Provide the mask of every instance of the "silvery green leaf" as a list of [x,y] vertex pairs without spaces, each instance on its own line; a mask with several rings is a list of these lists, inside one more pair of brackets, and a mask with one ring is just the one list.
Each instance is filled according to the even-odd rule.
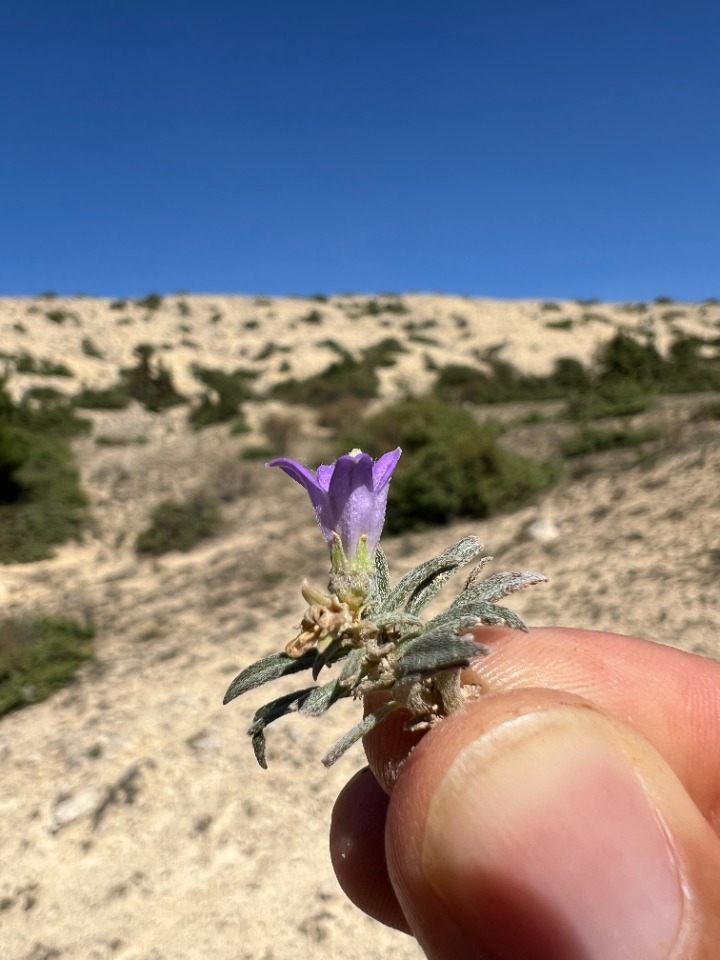
[[[524,632],[528,632],[528,628],[518,615],[509,609],[492,603],[480,603],[473,604],[471,608],[477,618],[475,622],[479,625],[494,626],[501,624]],[[455,609],[458,613],[462,611],[463,607],[456,607]]]
[[316,656],[315,651],[310,651],[297,658],[293,658],[284,653],[276,653],[265,657],[257,661],[246,668],[232,681],[224,697],[223,704],[226,704],[242,694],[280,677],[292,674],[312,667]]
[[425,674],[444,669],[467,666],[472,658],[487,653],[487,649],[473,640],[459,637],[447,632],[424,635],[409,643],[401,658],[397,661],[395,669],[398,676],[403,677],[413,674]]
[[375,591],[378,602],[382,603],[388,595],[390,587],[390,580],[389,567],[386,555],[381,547],[377,547],[375,555]]
[[263,769],[267,769],[265,754],[265,742],[264,729],[271,723],[283,716],[296,711],[298,707],[298,702],[307,694],[317,688],[309,687],[291,693],[278,698],[258,709],[254,716],[252,724],[248,730],[248,734],[252,737],[252,742],[254,753],[259,764]]
[[366,717],[339,740],[322,759],[323,764],[328,768],[336,762],[344,753],[351,746],[374,728],[394,710],[400,707],[398,703],[391,701]]
[[453,608],[442,612],[428,622],[426,626],[427,631],[434,633],[461,633],[483,622],[482,616],[495,608],[491,604],[479,603],[469,604]]
[[312,688],[299,704],[298,708],[300,713],[310,716],[319,716],[323,713],[337,700],[343,697],[349,696],[350,692],[347,688],[340,685],[339,680],[335,679],[322,686]]
[[378,627],[387,627],[395,624],[411,628],[418,628],[423,629],[424,623],[421,618],[402,611],[391,611],[372,617],[373,624]]
[[397,610],[407,603],[407,612],[414,615],[429,601],[446,581],[459,567],[469,562],[482,550],[482,545],[474,536],[463,539],[440,555],[412,569],[398,583],[379,607],[378,613]]
[[509,594],[541,582],[546,582],[547,578],[541,574],[530,571],[512,572],[508,571],[495,574],[475,584],[457,597],[451,605],[451,609],[459,604],[463,604],[466,600],[494,602]]

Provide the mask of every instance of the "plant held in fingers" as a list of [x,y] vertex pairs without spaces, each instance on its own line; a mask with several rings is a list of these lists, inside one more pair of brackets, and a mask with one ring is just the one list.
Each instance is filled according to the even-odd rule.
[[[317,717],[343,697],[358,697],[380,690],[389,696],[386,703],[351,729],[322,759],[328,768],[353,744],[398,708],[409,713],[408,729],[425,729],[478,694],[475,688],[461,685],[461,673],[471,660],[488,652],[470,631],[478,625],[505,625],[522,631],[527,629],[518,616],[496,602],[511,593],[547,579],[535,572],[505,572],[480,580],[481,572],[491,557],[481,557],[482,546],[475,537],[468,537],[407,573],[391,588],[387,561],[379,543],[385,516],[389,482],[401,454],[399,447],[376,460],[357,449],[330,465],[320,465],[315,473],[287,457],[270,461],[307,490],[330,553],[331,567],[327,593],[303,582],[301,590],[308,605],[297,634],[282,651],[263,658],[242,671],[229,686],[224,703],[273,679],[307,670],[315,682],[323,669],[337,665],[336,676],[325,684],[308,686],[273,700],[258,710],[249,731],[258,764],[266,769],[265,729],[269,724],[292,711]],[[425,621],[420,615],[425,607],[452,575],[471,562],[475,562],[461,592],[445,611]]]

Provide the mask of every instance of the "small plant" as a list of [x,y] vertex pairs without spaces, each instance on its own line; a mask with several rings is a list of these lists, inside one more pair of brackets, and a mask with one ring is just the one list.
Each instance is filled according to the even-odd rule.
[[563,318],[551,321],[547,321],[544,325],[546,329],[561,330],[569,330],[573,328],[574,324],[574,320],[570,318]]
[[268,443],[269,457],[286,455],[291,440],[297,437],[300,431],[300,420],[295,416],[275,413],[267,415],[263,420],[261,426],[262,431]]
[[123,299],[113,300],[109,305],[109,310],[120,311],[124,310],[127,306],[127,300]]
[[659,305],[669,305],[674,303],[673,298],[666,296],[660,296],[654,298],[654,304]]
[[188,552],[200,541],[212,536],[219,522],[219,512],[215,501],[198,493],[184,504],[170,500],[160,503],[153,511],[150,524],[137,538],[136,549],[138,553],[157,556],[173,551]]
[[13,618],[0,620],[0,716],[30,704],[42,701],[71,682],[82,664],[92,658],[94,629],[89,625],[58,617],[36,617],[32,618]]
[[48,320],[58,325],[62,325],[67,321],[72,321],[76,326],[80,324],[79,319],[76,314],[70,311],[62,309],[48,310],[45,315]]
[[551,301],[544,301],[541,305],[541,310],[544,312],[561,312],[562,308],[557,302]]
[[212,424],[235,421],[235,432],[244,432],[247,427],[241,407],[243,401],[251,399],[253,394],[249,384],[258,376],[257,371],[251,371],[239,368],[230,373],[221,370],[193,366],[193,375],[209,389],[190,413],[189,421],[197,430]]
[[[265,730],[271,723],[293,712],[319,717],[339,699],[373,693],[384,693],[382,705],[350,730],[322,759],[329,768],[347,749],[397,709],[406,712],[406,729],[425,730],[478,696],[480,689],[462,684],[462,670],[488,650],[481,643],[482,625],[504,625],[521,630],[528,629],[514,613],[496,603],[510,593],[547,579],[531,571],[500,573],[481,581],[480,573],[490,558],[482,557],[482,544],[470,536],[412,570],[391,588],[387,561],[379,543],[384,521],[389,482],[401,452],[397,448],[374,461],[359,449],[314,472],[284,457],[267,465],[279,467],[307,491],[330,553],[331,570],[326,593],[304,580],[301,591],[308,606],[298,632],[281,653],[270,654],[243,670],[231,683],[223,703],[272,680],[309,669],[315,682],[323,668],[337,667],[332,680],[284,694],[257,710],[249,731],[258,765],[266,768]],[[461,593],[445,611],[426,621],[419,615],[452,575],[474,562]]]
[[320,325],[323,321],[323,314],[317,310],[313,310],[308,313],[300,317],[300,322],[311,325]]
[[163,297],[156,293],[151,293],[143,298],[136,300],[135,303],[137,307],[148,310],[150,312],[156,311],[162,307],[163,301]]
[[104,355],[89,337],[83,337],[81,344],[81,348],[84,355],[91,358],[104,359]]
[[176,304],[176,308],[179,316],[184,317],[191,315],[192,311],[190,305],[184,300],[179,300]]
[[170,373],[161,362],[153,363],[152,359],[155,349],[151,344],[140,344],[133,350],[138,362],[135,367],[121,370],[122,382],[130,396],[138,401],[149,411],[156,412],[187,402],[185,397],[176,390]]

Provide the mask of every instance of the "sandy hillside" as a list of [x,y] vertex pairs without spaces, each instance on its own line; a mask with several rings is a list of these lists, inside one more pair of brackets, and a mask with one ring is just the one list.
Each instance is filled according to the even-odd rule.
[[[226,425],[191,431],[185,406],[155,415],[134,404],[126,410],[90,412],[94,432],[73,441],[94,520],[82,543],[62,546],[51,561],[0,567],[0,598],[5,616],[38,611],[91,619],[97,627],[97,660],[82,671],[79,681],[51,699],[0,719],[0,938],[3,960],[283,960],[302,955],[315,958],[420,957],[414,942],[367,919],[345,900],[334,879],[327,850],[327,829],[334,796],[364,761],[358,746],[327,772],[319,762],[324,752],[354,721],[353,705],[343,702],[319,723],[292,717],[269,730],[268,772],[258,769],[244,731],[253,712],[267,697],[259,690],[223,709],[222,694],[241,666],[285,644],[304,609],[297,587],[302,574],[322,585],[327,572],[325,550],[302,492],[278,472],[238,458],[242,450],[263,440],[259,427],[269,405],[249,404],[250,433],[231,437]],[[326,302],[219,297],[170,297],[157,309],[90,299],[0,301],[0,353],[66,364],[72,377],[13,374],[8,385],[17,398],[32,385],[51,385],[66,393],[112,385],[139,343],[153,344],[181,392],[197,397],[204,388],[192,374],[192,364],[228,370],[245,367],[259,371],[254,389],[321,371],[336,357],[329,339],[356,353],[392,335],[406,347],[394,366],[380,371],[384,399],[428,386],[432,368],[453,362],[482,364],[482,352],[505,343],[502,356],[526,372],[547,373],[559,355],[590,361],[598,344],[623,327],[651,331],[663,349],[675,329],[717,337],[720,305],[656,304],[642,314],[626,306],[487,301],[417,295],[402,297],[402,307],[367,311],[367,298],[343,297]],[[692,419],[693,400],[681,398],[658,405],[666,439],[650,456],[599,454],[584,471],[514,514],[391,539],[386,546],[394,576],[470,532],[479,536],[496,559],[493,569],[541,569],[551,583],[516,596],[513,606],[529,623],[577,625],[638,634],[708,656],[720,656],[720,486],[720,423]],[[222,500],[222,525],[219,534],[188,553],[139,559],[132,546],[157,502],[209,490]],[[516,423],[507,439],[524,452],[544,454],[564,425]],[[309,410],[300,415],[290,454],[313,458],[324,438]],[[531,535],[538,520],[555,531],[548,542]]]

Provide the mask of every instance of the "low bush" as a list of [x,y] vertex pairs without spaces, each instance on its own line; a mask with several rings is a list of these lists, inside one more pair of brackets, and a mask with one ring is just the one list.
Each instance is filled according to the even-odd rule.
[[258,376],[257,372],[239,368],[230,373],[221,370],[194,366],[192,369],[193,375],[209,389],[191,411],[188,420],[197,430],[212,424],[235,421],[235,432],[245,431],[247,426],[241,406],[243,401],[251,399],[253,394],[249,384]]
[[88,423],[75,417],[64,398],[58,399],[59,395],[28,395],[20,404],[15,404],[6,389],[4,381],[0,381],[0,563],[37,561],[51,556],[53,547],[81,534],[86,521],[86,498],[80,486],[79,477],[67,437],[88,428]]
[[635,429],[623,427],[611,428],[603,428],[585,424],[579,428],[576,434],[562,445],[562,451],[563,455],[570,458],[593,453],[628,447],[637,447],[651,441],[659,439],[662,431],[655,427],[648,427]]
[[85,388],[73,397],[73,402],[76,407],[87,409],[123,409],[127,407],[132,399],[126,385],[119,383],[107,388],[101,389],[95,389]]
[[150,524],[136,539],[136,549],[138,553],[158,556],[173,551],[188,552],[200,541],[212,536],[219,522],[219,511],[215,501],[199,493],[184,503],[168,500],[161,503],[153,511]]
[[368,400],[377,397],[379,380],[376,370],[381,367],[391,367],[396,361],[396,354],[406,349],[394,338],[387,338],[367,348],[362,353],[360,359],[356,359],[337,343],[332,346],[340,357],[323,371],[304,380],[292,379],[278,383],[268,392],[271,398],[294,404],[302,404],[315,407],[326,407],[336,403],[345,397],[353,397],[360,400]]
[[139,344],[133,352],[138,361],[136,367],[121,369],[121,382],[131,397],[139,402],[149,411],[156,412],[187,402],[186,398],[177,391],[173,383],[171,374],[160,361],[153,363],[154,347],[148,344]]
[[347,433],[339,446],[340,453],[358,446],[376,456],[400,445],[404,453],[391,484],[387,526],[389,534],[446,523],[461,517],[481,518],[497,512],[517,507],[554,483],[561,472],[556,464],[536,462],[509,451],[500,442],[501,428],[494,422],[479,424],[469,412],[430,396],[417,399],[409,399],[385,409]]
[[159,310],[163,303],[163,297],[156,293],[151,293],[146,296],[135,301],[136,306],[147,310],[151,312]]
[[37,617],[33,618],[15,618],[0,620],[0,716],[30,704],[40,702],[72,681],[81,665],[93,656],[93,626],[58,617]]
[[86,337],[82,339],[81,348],[84,355],[91,358],[104,359],[104,355],[89,337]]

